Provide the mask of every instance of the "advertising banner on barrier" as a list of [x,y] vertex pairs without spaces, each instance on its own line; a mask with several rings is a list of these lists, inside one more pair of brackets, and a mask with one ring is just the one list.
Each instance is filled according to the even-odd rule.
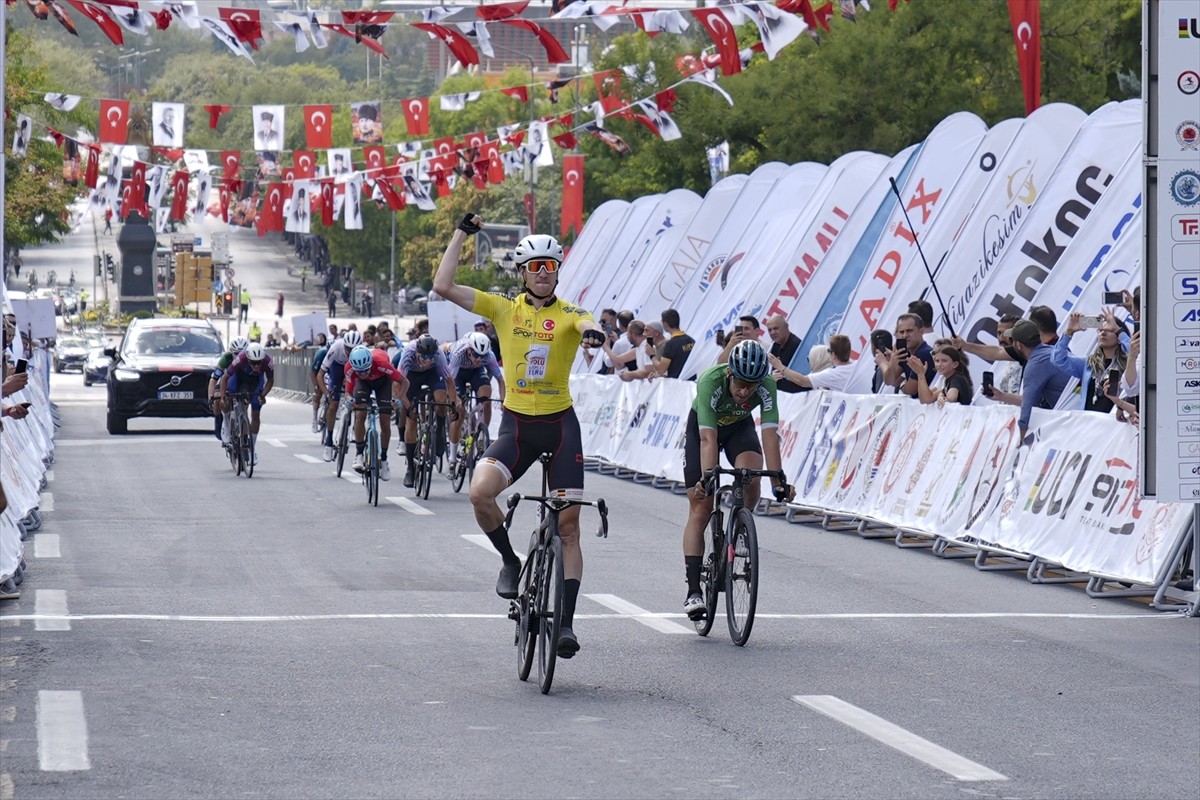
[[1189,523],[1191,507],[1185,504],[1162,504],[1140,498],[1136,466],[1137,455],[1136,428],[1095,412],[1041,412],[1033,417],[1032,442],[1021,452],[1020,459],[997,513],[986,519],[976,534],[979,538],[1081,572],[1092,572],[1142,584],[1157,584],[1167,566],[1169,552]]
[[579,290],[590,284],[590,275],[596,261],[607,252],[608,243],[623,223],[631,207],[631,203],[623,200],[610,200],[601,204],[589,215],[582,231],[568,251],[562,267],[560,281],[557,289],[559,296],[573,303],[577,303]]
[[0,434],[0,475],[9,505],[0,517],[0,581],[6,581],[14,574],[22,558],[23,548],[17,523],[39,504],[40,498],[40,484],[45,470],[44,459],[51,451],[54,426],[47,391],[47,379],[51,366],[50,355],[45,349],[36,349],[29,357],[30,380],[25,389],[5,397],[11,403],[30,402],[29,415],[20,420],[6,419]]
[[[738,201],[749,177],[741,174],[726,177],[713,186],[706,194],[702,204],[695,212],[684,233],[675,246],[664,253],[653,253],[654,259],[650,264],[661,263],[656,279],[651,285],[640,289],[640,293],[630,292],[621,305],[632,310],[637,318],[646,321],[658,320],[662,311],[670,306],[702,264],[715,234],[730,215],[734,206]],[[772,163],[763,177],[782,169],[782,165]],[[648,265],[648,273],[655,268]]]
[[751,260],[748,256],[755,245],[767,240],[779,242],[789,224],[804,212],[829,169],[824,165],[806,162],[790,166],[777,180],[755,218],[748,224],[721,264],[719,271],[710,272],[706,279],[693,284],[699,292],[688,315],[681,314],[685,327],[697,342],[680,377],[690,378],[716,360],[721,350],[715,339],[717,331],[730,328],[741,314],[759,316],[764,300],[753,293],[752,288],[765,275],[770,275],[773,286],[781,268],[767,257]]
[[1067,266],[1062,257],[1113,182],[1116,175],[1131,153],[1140,147],[1142,112],[1140,99],[1119,103],[1110,103],[1093,112],[1083,124],[1023,222],[1012,235],[1012,242],[969,303],[965,304],[965,320],[954,328],[965,339],[993,344],[997,318],[1006,314],[1026,315],[1038,289],[1059,265]]

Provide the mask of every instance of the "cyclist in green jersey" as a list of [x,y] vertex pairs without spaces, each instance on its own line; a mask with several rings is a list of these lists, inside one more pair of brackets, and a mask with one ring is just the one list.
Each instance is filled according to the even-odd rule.
[[210,380],[208,388],[208,395],[214,418],[214,435],[224,444],[228,444],[228,412],[224,410],[222,403],[218,402],[221,398],[218,391],[219,383],[224,371],[238,354],[246,348],[248,341],[245,337],[237,336],[230,341],[228,349],[219,359]]
[[[768,470],[781,470],[781,455],[778,434],[778,405],[775,379],[769,376],[770,367],[765,349],[756,340],[743,340],[733,347],[726,362],[704,370],[697,379],[695,400],[687,421],[685,445],[684,476],[689,498],[689,516],[685,527],[683,546],[688,591],[683,610],[693,620],[704,617],[705,607],[700,585],[704,548],[704,528],[713,509],[713,502],[703,479],[718,463],[721,450],[734,467],[762,469],[764,450]],[[793,489],[779,478],[772,477],[775,498],[782,502],[794,497]],[[744,488],[745,506],[752,510],[759,500],[759,482],[753,481]],[[760,408],[762,439],[760,444],[751,413],[756,406]]]

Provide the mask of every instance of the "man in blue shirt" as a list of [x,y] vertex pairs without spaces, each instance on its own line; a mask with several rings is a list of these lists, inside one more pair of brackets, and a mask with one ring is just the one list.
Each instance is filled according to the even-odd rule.
[[909,356],[916,356],[924,363],[926,382],[931,382],[935,374],[931,347],[925,342],[921,333],[922,321],[918,315],[910,313],[899,315],[895,335],[895,348],[888,352],[888,363],[883,375],[884,383],[891,386],[897,386],[900,392],[910,397],[916,397],[918,383],[915,372],[907,365]]
[[1033,407],[1054,409],[1071,376],[1054,366],[1052,359],[1053,348],[1043,343],[1037,327],[1033,322],[1023,319],[1016,322],[1012,329],[1013,345],[1026,361],[1022,381],[1022,400],[1019,421],[1022,437],[1026,433]]

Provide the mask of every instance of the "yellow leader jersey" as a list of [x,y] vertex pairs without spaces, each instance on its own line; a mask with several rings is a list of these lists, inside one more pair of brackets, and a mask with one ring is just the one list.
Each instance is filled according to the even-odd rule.
[[534,307],[524,292],[513,299],[495,293],[486,293],[476,289],[472,312],[491,319],[499,339],[506,387],[505,407],[517,413],[536,416],[553,414],[568,409],[572,404],[569,388],[569,376],[581,342],[584,322],[594,322],[588,310],[565,303],[556,297],[539,309]]

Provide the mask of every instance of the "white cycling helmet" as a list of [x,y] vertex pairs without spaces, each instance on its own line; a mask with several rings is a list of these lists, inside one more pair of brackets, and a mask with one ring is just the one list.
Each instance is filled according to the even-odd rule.
[[513,252],[514,261],[519,266],[536,259],[551,259],[561,264],[564,258],[564,250],[554,237],[542,234],[534,234],[525,237],[519,242]]
[[363,344],[363,337],[360,331],[354,330],[347,330],[343,335],[343,341],[345,346],[351,349]]
[[263,360],[266,354],[265,349],[261,343],[253,342],[247,345],[244,352],[248,360],[252,362],[258,362]]
[[230,342],[228,351],[235,355],[240,353],[248,346],[248,340],[242,336],[236,336]]
[[481,357],[487,356],[491,349],[491,343],[489,339],[484,333],[474,332],[467,336],[467,343],[470,349],[476,356]]

